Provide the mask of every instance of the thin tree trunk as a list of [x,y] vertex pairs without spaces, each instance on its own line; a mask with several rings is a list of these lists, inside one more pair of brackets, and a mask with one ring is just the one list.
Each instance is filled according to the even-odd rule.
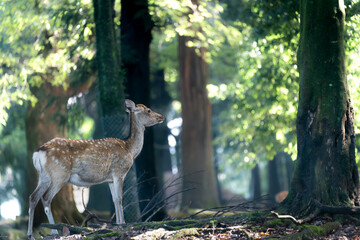
[[256,199],[260,197],[261,195],[261,182],[260,169],[259,164],[255,164],[257,165],[252,169],[251,174],[251,185],[250,190],[252,198],[252,199]]
[[188,41],[194,40],[189,37],[179,36],[179,46],[180,84],[180,96],[182,107],[182,117],[183,121],[181,138],[182,146],[182,167],[184,176],[183,185],[183,189],[196,188],[183,193],[183,205],[194,208],[211,207],[219,204],[218,196],[215,178],[212,147],[211,112],[211,104],[208,98],[206,86],[208,82],[208,67],[205,58],[205,48],[197,49],[187,46]]
[[344,44],[344,27],[345,11],[343,1],[335,0],[320,0],[316,1],[302,0],[300,13],[301,17],[300,45],[298,53],[298,61],[300,76],[300,85],[299,102],[297,118],[298,157],[296,163],[289,195],[286,201],[287,206],[295,213],[308,213],[313,210],[309,204],[314,198],[323,204],[332,205],[359,205],[359,180],[358,171],[355,160],[355,146],[354,113],[350,98],[346,75]]
[[[155,140],[155,151],[157,171],[158,177],[160,178],[161,186],[165,185],[163,177],[165,172],[172,172],[171,157],[168,142],[168,137],[171,133],[169,128],[167,126],[167,121],[165,120],[163,124],[160,124],[153,127],[156,133],[154,140]],[[166,116],[169,111],[170,111],[172,99],[166,89],[165,74],[164,69],[157,69],[152,72],[152,84],[154,85],[154,89],[153,94],[154,96],[152,100],[154,108],[159,112]]]
[[268,162],[268,190],[269,196],[271,201],[275,202],[275,195],[281,191],[282,189],[281,188],[279,176],[279,172],[278,170],[280,162],[279,161],[279,157],[277,154],[272,160]]

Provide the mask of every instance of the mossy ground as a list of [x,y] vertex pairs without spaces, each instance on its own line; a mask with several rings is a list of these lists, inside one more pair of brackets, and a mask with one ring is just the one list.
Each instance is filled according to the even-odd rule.
[[[65,227],[69,229],[71,236],[61,238],[64,239],[75,239],[75,236],[85,239],[127,239],[146,236],[146,239],[152,239],[151,236],[155,239],[160,236],[166,239],[191,239],[195,237],[198,239],[209,239],[213,238],[230,239],[277,239],[281,238],[288,239],[315,239],[327,236],[334,233],[338,228],[340,233],[345,229],[356,229],[347,235],[349,237],[359,237],[355,234],[360,231],[360,223],[352,218],[345,216],[325,216],[313,220],[312,222],[304,224],[297,224],[293,221],[289,219],[280,219],[268,211],[258,212],[246,212],[213,218],[209,217],[197,219],[182,219],[154,222],[129,224],[118,226],[95,224],[85,228],[69,226],[65,224],[59,224],[55,225],[61,230],[58,232],[67,232],[61,228]],[[9,224],[5,226],[0,224],[0,235],[10,240],[15,239],[23,239],[22,237],[26,236],[26,218],[22,224],[18,223]],[[60,236],[45,235],[42,239],[60,239]],[[49,230],[43,227],[34,231],[38,233],[40,231],[44,234],[48,234]],[[84,230],[81,234],[80,230]]]

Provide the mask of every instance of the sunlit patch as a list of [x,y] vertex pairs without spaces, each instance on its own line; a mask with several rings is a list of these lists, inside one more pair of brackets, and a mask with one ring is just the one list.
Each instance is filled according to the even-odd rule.
[[19,217],[20,213],[20,204],[18,200],[16,199],[11,199],[11,200],[4,202],[0,207],[0,213],[3,219],[8,219],[15,220],[18,215]]
[[80,213],[82,213],[85,211],[84,204],[85,206],[88,204],[89,198],[89,188],[87,187],[83,187],[73,186],[74,200],[77,208]]

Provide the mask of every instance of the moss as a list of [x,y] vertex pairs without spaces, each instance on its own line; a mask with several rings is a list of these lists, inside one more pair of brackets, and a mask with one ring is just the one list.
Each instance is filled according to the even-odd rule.
[[263,224],[267,227],[272,227],[283,226],[287,226],[292,225],[292,221],[288,219],[280,219],[276,218],[271,220],[270,220],[264,223],[266,224]]
[[182,238],[186,236],[195,236],[199,235],[199,234],[196,228],[189,228],[187,229],[182,229],[173,234],[169,239],[177,239]]
[[321,226],[309,225],[305,224],[301,226],[305,229],[300,232],[285,236],[280,239],[288,239],[295,240],[300,239],[298,240],[307,239],[315,239],[319,237],[328,235],[330,233],[335,230],[340,226],[340,222],[330,222]]

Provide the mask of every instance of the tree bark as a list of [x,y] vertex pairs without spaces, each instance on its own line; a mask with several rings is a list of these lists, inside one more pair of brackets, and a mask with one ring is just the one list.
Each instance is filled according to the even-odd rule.
[[[103,128],[104,137],[124,138],[130,128],[124,112],[124,101],[125,97],[123,80],[121,75],[120,52],[116,37],[114,21],[114,0],[93,0],[94,8],[94,13],[96,28],[96,49],[97,47],[96,57],[98,72],[100,104],[102,115],[101,119]],[[137,220],[139,216],[138,200],[136,194],[136,187],[133,187],[130,191],[126,191],[132,186],[136,186],[135,172],[133,167],[126,176],[124,184],[124,195],[123,199],[124,211],[124,217],[127,222],[133,222]]]
[[178,50],[179,56],[180,78],[180,96],[182,107],[182,117],[183,121],[181,137],[182,154],[183,187],[184,189],[191,188],[196,188],[183,193],[183,206],[194,208],[212,207],[219,204],[218,196],[215,178],[212,147],[211,110],[211,104],[208,98],[206,86],[208,82],[208,66],[205,60],[205,48],[197,49],[193,47],[188,47],[186,43],[194,39],[184,36],[179,36],[179,45]]
[[93,0],[94,10],[94,16],[96,27],[96,58],[99,82],[99,89],[100,103],[103,116],[110,116],[125,113],[123,108],[125,95],[124,94],[124,89],[121,77],[120,66],[120,55],[115,33],[114,20],[114,0]]
[[[149,13],[148,4],[148,0],[140,0],[136,1],[130,0],[121,0],[121,42],[122,66],[125,72],[126,88],[129,98],[137,104],[143,104],[151,108],[150,93],[151,88],[150,84],[149,53],[150,44],[152,39],[151,31],[153,27],[153,22]],[[143,149],[135,161],[136,172],[139,184],[138,188],[139,204],[142,212],[146,211],[149,200],[153,198],[160,190],[156,168],[154,144],[154,133],[153,128],[148,128],[145,132]],[[166,215],[164,210],[161,210],[151,218],[153,220],[162,220]],[[147,219],[151,214],[159,209],[154,209],[143,216],[143,220]]]
[[289,195],[286,201],[287,206],[295,213],[308,214],[312,209],[309,203],[314,199],[325,205],[343,205],[350,206],[359,205],[359,178],[355,158],[354,113],[350,98],[346,75],[344,44],[344,25],[345,13],[343,1],[335,0],[322,0],[316,1],[302,0],[300,12],[301,19],[300,44],[298,52],[298,62],[300,77],[300,83],[299,102],[297,118],[297,138],[298,154]]

